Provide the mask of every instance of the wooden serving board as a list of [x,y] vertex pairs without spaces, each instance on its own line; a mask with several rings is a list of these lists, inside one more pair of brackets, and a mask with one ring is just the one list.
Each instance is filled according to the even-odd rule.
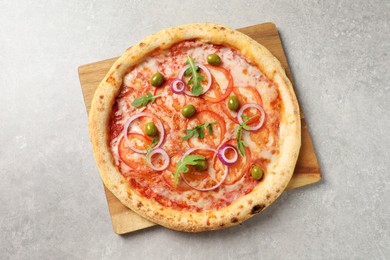
[[[299,156],[293,176],[287,188],[291,189],[318,182],[321,178],[320,170],[314,148],[312,142],[303,114],[301,112],[302,134],[302,144]],[[118,234],[124,234],[156,225],[138,215],[125,206],[104,186],[114,232]],[[282,44],[275,24],[271,23],[265,23],[239,29],[238,30],[254,39],[263,45],[271,51],[275,57],[277,57],[286,71],[288,77],[292,80],[291,72],[289,68]],[[110,68],[117,58],[110,59],[80,66],[78,70],[80,80],[86,108],[89,114],[90,106],[95,90]]]

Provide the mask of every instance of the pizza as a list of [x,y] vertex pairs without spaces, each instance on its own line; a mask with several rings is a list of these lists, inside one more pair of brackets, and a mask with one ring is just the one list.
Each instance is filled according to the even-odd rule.
[[278,60],[264,47],[246,35],[222,25],[207,23],[197,23],[166,29],[146,38],[126,51],[114,64],[95,92],[89,116],[89,128],[95,159],[105,185],[122,203],[146,219],[171,229],[193,232],[219,229],[239,224],[262,211],[275,201],[286,187],[292,175],[298,155],[301,141],[299,107],[291,84]]

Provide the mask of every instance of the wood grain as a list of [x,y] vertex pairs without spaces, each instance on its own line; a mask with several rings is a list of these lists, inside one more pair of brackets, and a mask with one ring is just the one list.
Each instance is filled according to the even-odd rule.
[[[303,115],[301,112],[302,132],[302,145],[294,174],[287,188],[291,189],[303,186],[317,182],[321,179],[321,175],[315,152],[309,132]],[[135,213],[126,207],[104,186],[114,231],[116,234],[122,234],[146,228],[156,224],[146,220]],[[271,23],[266,23],[239,29],[237,29],[259,42],[271,51],[275,57],[277,57],[286,71],[288,77],[293,81],[281,41],[275,24]],[[78,71],[86,108],[88,113],[95,90],[110,68],[117,58],[110,59],[80,66]]]

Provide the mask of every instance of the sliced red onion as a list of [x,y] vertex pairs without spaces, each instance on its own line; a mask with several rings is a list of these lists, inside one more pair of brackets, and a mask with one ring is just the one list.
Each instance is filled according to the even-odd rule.
[[[147,162],[150,168],[156,171],[161,171],[165,170],[168,166],[170,162],[170,160],[169,156],[165,150],[161,148],[156,148],[152,150],[149,155],[146,159]],[[152,164],[151,159],[154,154],[160,154],[163,156],[164,160],[164,164],[160,167],[156,167]]]
[[[198,63],[194,64],[197,66],[205,72],[207,76],[208,83],[206,87],[204,87],[202,93],[199,95],[202,95],[207,92],[210,88],[212,83],[212,77],[210,72],[208,68],[201,64]],[[183,77],[184,73],[190,66],[191,65],[187,64],[180,70],[178,77],[179,79],[183,80]],[[196,96],[190,92],[192,91],[185,90],[185,94],[189,96]]]
[[243,122],[242,115],[244,111],[248,108],[254,108],[260,111],[260,121],[258,125],[254,126],[248,126],[247,132],[248,131],[255,131],[261,128],[264,122],[265,118],[265,112],[263,108],[259,105],[255,103],[247,103],[241,107],[237,115],[237,117],[239,124],[242,124]]
[[[185,179],[185,174],[181,174],[185,183],[192,188],[199,191],[208,191],[213,190],[217,188],[224,182],[226,178],[228,173],[228,169],[226,165],[224,165],[225,167],[225,171],[220,181],[213,186],[209,188],[204,188],[204,189],[193,186]],[[214,152],[216,154],[217,154],[217,150],[212,148],[206,147],[193,147],[185,152],[181,158],[180,160],[182,160],[185,156],[190,154],[194,151],[199,150],[206,150]],[[213,160],[215,157],[214,155],[214,157]]]
[[187,84],[181,79],[177,78],[179,79],[175,79],[171,84],[171,88],[173,92],[177,94],[181,94],[181,93],[185,92],[186,88],[187,88]]
[[133,151],[137,153],[144,154],[148,153],[147,152],[145,148],[145,150],[141,150],[136,148],[132,146],[128,139],[127,135],[128,133],[128,129],[131,123],[136,119],[143,116],[150,117],[154,118],[158,120],[157,126],[158,132],[159,130],[160,139],[158,143],[154,148],[158,148],[162,143],[164,139],[165,134],[165,130],[163,125],[160,119],[152,114],[147,112],[142,112],[136,114],[132,116],[125,122],[123,132],[123,137],[124,135],[126,145]]
[[[217,154],[220,161],[224,164],[228,166],[230,166],[236,163],[238,159],[238,153],[236,147],[230,144],[223,144],[218,150],[218,154]],[[229,159],[226,156],[226,152],[229,150],[233,150],[234,154],[233,158]]]

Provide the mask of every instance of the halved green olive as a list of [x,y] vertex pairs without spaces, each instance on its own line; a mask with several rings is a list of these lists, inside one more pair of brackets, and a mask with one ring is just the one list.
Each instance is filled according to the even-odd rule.
[[260,166],[256,165],[254,165],[251,170],[251,176],[256,180],[260,180],[263,176],[263,170]]
[[228,98],[228,108],[231,110],[236,111],[238,109],[239,105],[239,101],[237,96],[232,96]]
[[159,72],[158,72],[154,74],[153,74],[150,81],[152,85],[153,86],[158,87],[156,86],[161,86],[163,84],[164,80],[164,76]]
[[208,168],[208,164],[206,160],[199,160],[195,166],[194,164],[194,168],[199,171],[203,171],[207,169]]
[[209,54],[207,57],[207,62],[212,65],[215,65],[216,66],[221,64],[221,60],[219,56],[216,54]]
[[154,123],[152,122],[148,122],[145,126],[145,133],[149,136],[155,136],[157,133],[157,129]]
[[184,106],[181,111],[182,115],[187,118],[188,118],[194,115],[196,111],[195,106],[191,104]]

